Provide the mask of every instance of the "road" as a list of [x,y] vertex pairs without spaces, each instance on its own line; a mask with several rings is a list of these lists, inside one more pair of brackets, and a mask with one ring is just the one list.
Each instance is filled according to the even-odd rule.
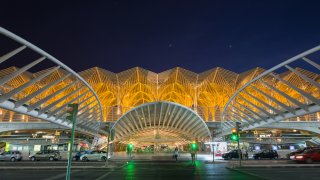
[[310,168],[308,167],[298,167],[300,168],[294,167],[288,167],[268,168],[261,168],[263,167],[257,168],[252,167],[248,168],[238,168],[239,171],[249,174],[253,174],[259,177],[263,177],[264,179],[277,180],[291,179],[292,180],[319,180],[320,174],[319,167]]
[[[183,180],[192,179],[204,179],[247,180],[258,180],[259,178],[225,168],[226,164],[225,163],[215,164],[206,164],[202,161],[198,161],[194,166],[189,161],[177,162],[169,161],[153,162],[149,161],[143,162],[138,162],[132,161],[115,168],[103,169],[99,165],[95,170],[94,168],[86,169],[76,169],[72,170],[71,177],[72,180],[94,180],[113,179],[117,180],[124,179],[140,180],[165,179]],[[31,170],[15,169],[9,169],[5,170],[0,170],[1,175],[0,179],[9,180],[24,180],[28,179],[47,180],[61,180],[65,179],[65,169],[53,169],[55,170],[45,169],[40,170],[38,169]]]
[[[202,179],[249,180],[270,179],[274,180],[291,179],[299,180],[300,179],[307,180],[319,179],[320,175],[320,164],[296,164],[283,160],[254,160],[244,161],[241,168],[237,167],[237,161],[218,161],[214,164],[209,164],[204,161],[197,161],[196,165],[192,165],[189,161],[146,161],[132,160],[130,161],[111,161],[108,168],[103,167],[105,162],[73,162],[71,177],[72,180],[85,180],[122,179],[135,179],[133,180],[146,179],[150,180],[157,179],[172,179],[177,180],[181,179],[185,180],[190,179]],[[48,161],[33,162],[24,161],[20,162],[0,162],[0,180],[23,180],[27,179],[48,180],[61,180],[65,179],[67,161],[48,162]]]

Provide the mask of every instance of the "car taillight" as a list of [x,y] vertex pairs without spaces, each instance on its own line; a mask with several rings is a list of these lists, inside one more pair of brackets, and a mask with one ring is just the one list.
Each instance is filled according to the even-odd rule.
[[302,159],[304,157],[302,156],[295,156],[296,159]]

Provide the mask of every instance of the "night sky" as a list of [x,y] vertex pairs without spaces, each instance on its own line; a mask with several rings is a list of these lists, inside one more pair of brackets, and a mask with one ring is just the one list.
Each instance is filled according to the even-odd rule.
[[114,0],[61,1],[55,0],[27,1],[2,0],[0,6],[0,26],[9,30],[21,36],[51,54],[76,71],[81,71],[96,66],[115,72],[119,72],[137,66],[156,72],[160,72],[174,67],[179,66],[198,73],[219,66],[239,73],[257,67],[269,68],[297,54],[320,44],[320,1],[303,0],[299,1],[269,0],[265,1],[255,0],[250,1],[240,0],[229,1],[225,0],[215,1],[187,0],[147,1],[127,0],[129,1]]

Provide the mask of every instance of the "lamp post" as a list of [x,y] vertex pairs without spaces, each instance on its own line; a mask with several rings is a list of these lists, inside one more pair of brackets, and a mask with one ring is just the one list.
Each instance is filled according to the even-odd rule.
[[72,123],[71,137],[70,144],[69,154],[68,159],[67,172],[66,176],[66,180],[70,180],[71,166],[72,156],[72,152],[74,140],[74,135],[76,122],[76,118],[78,111],[78,104],[69,104],[68,107],[67,111],[67,115],[66,119],[70,120]]
[[212,163],[214,163],[214,155],[215,157],[214,152],[215,152],[214,149],[214,136],[213,138],[214,134],[214,130],[212,130]]
[[111,124],[109,121],[108,126],[108,134],[107,145],[107,149],[106,158],[105,167],[108,167],[108,161],[109,153],[109,149],[110,147],[109,146],[111,133],[112,129],[111,128]]
[[236,122],[236,127],[237,139],[238,151],[239,161],[239,165],[241,168],[241,163],[242,153],[240,151],[240,142],[239,144],[240,139],[239,132],[240,130],[240,126],[239,128],[240,124],[239,122]]

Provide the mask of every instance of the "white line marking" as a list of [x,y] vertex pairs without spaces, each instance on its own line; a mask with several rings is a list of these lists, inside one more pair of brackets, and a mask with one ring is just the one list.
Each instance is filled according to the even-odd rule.
[[[55,176],[54,176],[44,179],[45,180],[53,180],[61,178],[66,176],[66,172],[64,173],[59,174]],[[75,171],[71,171],[71,175],[72,174],[75,172],[81,171],[79,170],[73,170]]]
[[113,169],[112,171],[108,172],[105,174],[101,176],[94,180],[102,180],[103,179],[114,171]]
[[[108,176],[110,174],[116,170],[114,169],[113,169],[109,172],[108,172],[105,174],[95,179],[96,180],[101,180]],[[118,169],[121,169],[128,164],[125,164],[123,165]]]

